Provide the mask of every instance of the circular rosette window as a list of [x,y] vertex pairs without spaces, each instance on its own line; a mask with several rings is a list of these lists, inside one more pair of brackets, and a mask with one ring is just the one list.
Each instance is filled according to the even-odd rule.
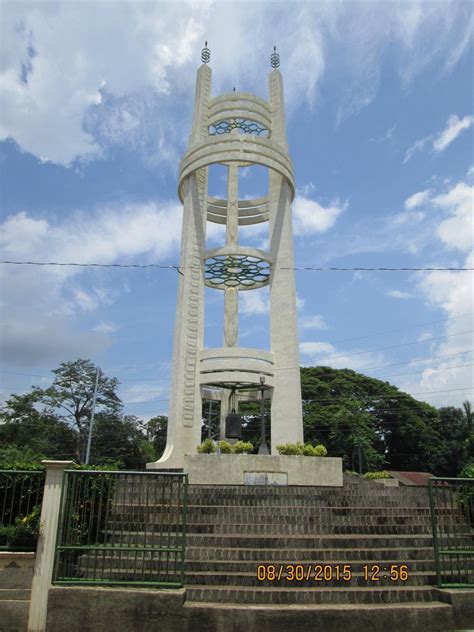
[[219,289],[234,288],[238,290],[243,290],[256,289],[264,286],[269,283],[270,275],[270,262],[258,257],[246,255],[217,255],[206,259],[205,265],[205,282],[207,286]]

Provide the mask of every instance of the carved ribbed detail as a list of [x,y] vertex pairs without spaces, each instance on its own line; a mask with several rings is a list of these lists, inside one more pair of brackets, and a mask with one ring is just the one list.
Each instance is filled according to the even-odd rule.
[[[199,240],[199,226],[196,226],[195,237],[193,241],[190,261],[191,267],[187,272],[190,276],[188,283],[187,308],[186,312],[187,322],[187,339],[185,361],[184,399],[183,406],[183,425],[189,427],[193,425],[195,416],[197,379],[197,366],[198,360],[197,355],[200,349],[198,337],[203,325],[200,310],[200,305],[203,298],[203,274],[201,268],[200,245]],[[197,188],[199,209],[193,213],[195,221],[203,221],[205,207],[204,202],[207,198],[207,176],[206,169],[200,169],[195,175]]]

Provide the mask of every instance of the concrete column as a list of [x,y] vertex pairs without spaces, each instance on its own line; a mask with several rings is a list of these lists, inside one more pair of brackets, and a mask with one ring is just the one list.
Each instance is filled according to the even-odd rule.
[[[204,283],[201,256],[205,249],[205,226],[207,210],[207,168],[202,168],[197,170],[186,179],[184,200],[180,266],[182,273],[179,277],[173,350],[172,376],[166,448],[159,461],[147,464],[147,469],[182,468],[184,464],[184,453],[196,453],[196,448],[201,442],[202,402],[199,380],[199,354],[203,347],[204,337]],[[190,148],[208,137],[208,105],[211,89],[211,69],[203,64],[197,72],[196,93],[192,133],[190,137]]]
[[[274,258],[274,268],[272,272],[270,286],[270,308],[271,346],[275,359],[274,388],[271,407],[271,453],[276,454],[276,446],[282,443],[303,442],[303,430],[299,354],[297,327],[296,294],[294,270],[281,268],[294,268],[291,192],[288,181],[275,171],[270,170],[269,179],[270,243],[270,251]],[[269,87],[272,124],[272,140],[287,149],[285,125],[282,75],[277,69],[269,74]]]
[[63,471],[72,465],[73,461],[53,461],[45,460],[41,462],[46,466],[46,479],[40,519],[40,534],[36,554],[36,558],[31,595],[28,625],[28,632],[44,632],[46,625],[48,594],[51,585],[55,554],[56,539],[58,524],[63,476]]
[[[237,246],[238,240],[238,166],[232,162],[228,167],[227,202],[226,238],[228,246]],[[238,291],[234,288],[225,288],[224,295],[224,346],[230,347],[234,347],[238,345]]]
[[274,268],[272,272],[270,286],[270,312],[271,346],[275,360],[274,388],[271,409],[271,453],[276,454],[276,446],[283,443],[291,443],[303,441],[303,429],[299,353],[297,327],[296,295],[294,271],[288,268],[294,267],[292,228],[291,200],[289,187],[285,179],[275,173],[270,173],[270,237],[271,251],[274,257]]

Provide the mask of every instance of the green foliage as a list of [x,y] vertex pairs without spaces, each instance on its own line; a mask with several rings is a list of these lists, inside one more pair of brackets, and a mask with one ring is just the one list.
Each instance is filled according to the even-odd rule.
[[466,465],[460,472],[459,474],[459,478],[474,478],[474,463],[469,463],[471,464]]
[[312,445],[308,443],[304,445],[303,454],[306,456],[311,456],[318,457],[327,456],[327,450],[324,445],[320,444],[316,446]]
[[304,445],[298,442],[293,444],[291,443],[278,445],[277,450],[280,455],[304,455]]
[[26,448],[35,453],[41,454],[43,458],[58,459],[65,459],[73,457],[77,451],[78,433],[66,423],[45,409],[40,391],[36,389],[29,393],[21,395],[12,395],[5,403],[0,414],[0,445],[7,446],[14,446],[22,450]]
[[220,453],[225,454],[229,454],[233,452],[231,444],[224,440],[222,440],[218,442]]
[[344,473],[349,475],[352,476],[359,476],[359,473],[353,470],[344,470]]
[[152,443],[148,441],[144,432],[141,427],[141,422],[137,417],[129,415],[124,416],[102,412],[96,415],[92,436],[91,461],[97,464],[117,462],[117,469],[141,470],[145,468],[147,462],[156,460],[156,454]]
[[385,470],[381,471],[379,471],[367,472],[363,475],[365,479],[371,480],[376,479],[387,479],[391,478],[391,476],[389,472]]
[[105,528],[106,520],[110,510],[110,503],[113,498],[117,476],[108,472],[116,468],[111,465],[95,466],[77,465],[76,469],[80,470],[91,469],[100,471],[100,474],[75,474],[71,475],[65,506],[69,516],[66,545],[100,544],[105,542],[107,537]]
[[16,518],[14,524],[10,525],[0,525],[0,546],[5,547],[10,550],[23,551],[35,551],[39,534],[40,526],[40,517],[41,509],[38,504],[29,514]]
[[0,548],[7,548],[10,540],[14,537],[15,531],[15,525],[0,525]]
[[82,452],[86,442],[91,415],[91,410],[94,394],[97,371],[99,371],[99,375],[96,402],[96,411],[118,416],[122,408],[122,404],[116,392],[119,381],[115,378],[108,378],[99,367],[95,366],[90,360],[78,359],[77,360],[60,364],[59,368],[54,370],[55,377],[51,386],[44,390],[37,387],[34,389],[49,412],[56,412],[73,424],[79,434],[78,448]]
[[11,445],[0,449],[0,470],[13,470],[36,471],[44,470],[45,468],[41,461],[46,458],[44,455],[36,453],[28,448],[22,449]]
[[232,447],[232,449],[233,453],[238,454],[252,454],[254,451],[254,447],[252,443],[251,442],[237,441]]
[[153,446],[155,455],[153,459],[149,459],[150,461],[159,459],[162,455],[166,446],[168,418],[164,414],[151,418],[146,425],[146,435],[147,439],[151,444]]
[[309,443],[303,444],[298,442],[293,444],[291,443],[278,445],[277,448],[279,454],[284,455],[300,455],[316,457],[325,456],[327,455],[327,450],[324,445],[320,444],[314,446]]
[[205,440],[197,447],[197,452],[201,454],[210,454],[215,452],[216,448],[213,441],[209,438]]
[[439,476],[456,476],[462,466],[468,462],[474,446],[474,435],[472,431],[472,411],[470,405],[463,405],[464,410],[450,407],[438,410],[428,404],[419,401],[389,384],[347,369],[335,369],[320,366],[301,368],[304,430],[305,441],[312,443],[322,443],[327,447],[329,455],[342,457],[345,469],[355,470],[359,464],[359,454],[363,470],[391,469],[396,470],[427,471]]
[[14,525],[7,538],[7,545],[10,550],[25,551],[35,551],[39,534],[40,526],[40,519],[41,507],[37,505],[30,513],[22,517],[17,517]]

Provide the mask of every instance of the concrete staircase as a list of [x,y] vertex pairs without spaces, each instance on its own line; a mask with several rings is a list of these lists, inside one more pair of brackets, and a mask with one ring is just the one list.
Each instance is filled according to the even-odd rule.
[[[195,601],[258,604],[332,604],[433,602],[433,587],[436,578],[432,542],[429,503],[426,488],[391,488],[346,476],[344,488],[265,487],[217,488],[191,486],[189,498],[186,583],[188,600]],[[390,579],[391,565],[406,565],[409,579],[394,581]],[[256,576],[258,565],[275,567],[275,579],[268,579],[268,573],[261,569],[263,581]],[[350,566],[344,580],[342,576],[344,565]],[[297,577],[295,565],[302,565]],[[316,564],[323,566],[323,572],[315,568]],[[374,576],[375,565],[381,568]]]
[[[266,620],[271,630],[280,630],[276,623],[285,611],[295,626],[284,629],[333,630],[409,630],[444,631],[455,629],[452,606],[442,600],[435,586],[435,567],[428,494],[425,488],[389,487],[345,475],[343,488],[245,486],[239,487],[190,485],[187,526],[185,609],[192,621],[201,621],[204,630],[210,617],[225,621],[228,615],[243,623],[251,610],[255,616],[251,621],[257,631]],[[120,504],[112,511],[108,543],[139,547],[157,545],[179,546],[181,535],[172,529],[176,517],[170,517],[166,505],[141,503],[141,490],[135,489],[128,497],[130,504]],[[102,559],[101,575],[112,580],[137,581],[163,577],[163,562],[153,553],[129,553]],[[81,576],[93,578],[97,562],[92,556],[85,555],[80,560]],[[407,581],[391,581],[391,565],[406,565]],[[303,568],[303,578],[288,576],[297,564]],[[325,573],[315,580],[316,564],[325,567]],[[443,510],[454,521],[458,520],[451,506]],[[259,580],[256,568],[263,565],[266,579]],[[275,568],[275,579],[268,579],[268,565]],[[344,565],[349,565],[350,578],[342,579]],[[317,627],[311,627],[311,617],[321,617]],[[374,564],[381,567],[375,581]],[[375,617],[379,623],[368,626]]]

